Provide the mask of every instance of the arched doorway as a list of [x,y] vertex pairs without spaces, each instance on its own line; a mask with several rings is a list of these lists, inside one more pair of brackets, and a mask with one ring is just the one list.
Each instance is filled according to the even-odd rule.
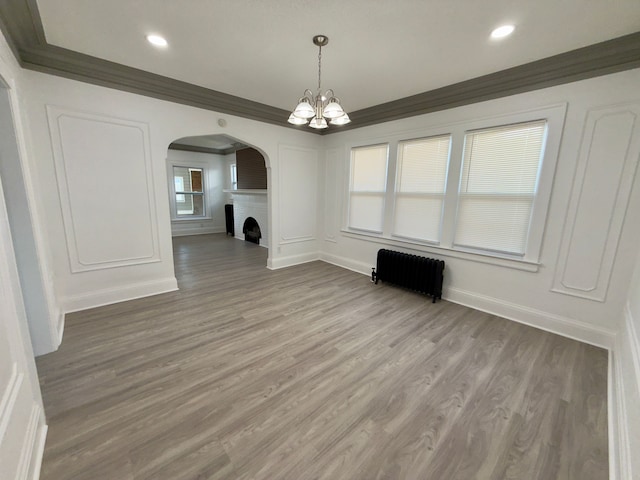
[[167,156],[167,174],[169,181],[168,187],[170,203],[172,237],[211,234],[224,234],[239,240],[245,241],[244,223],[250,217],[258,226],[259,236],[252,234],[248,237],[252,243],[269,249],[268,173],[266,157],[260,150],[242,141],[226,135],[213,134],[178,138],[169,145]]

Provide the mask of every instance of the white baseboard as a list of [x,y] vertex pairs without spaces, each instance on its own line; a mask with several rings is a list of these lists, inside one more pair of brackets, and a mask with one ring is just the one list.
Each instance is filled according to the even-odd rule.
[[64,302],[65,308],[65,312],[68,313],[121,302],[168,292],[178,290],[177,282],[175,277],[172,277],[150,282],[143,282],[107,289],[92,292],[85,294],[67,297]]
[[620,396],[617,392],[618,388],[619,375],[616,370],[616,355],[614,352],[617,348],[618,336],[613,350],[609,350],[608,358],[607,385],[607,405],[609,464],[609,480],[623,480],[620,475],[621,459],[620,447],[626,444],[619,441],[620,433],[620,413],[621,409],[619,404]]
[[18,480],[30,480],[39,478],[40,470],[44,448],[44,441],[46,437],[46,431],[47,427],[44,421],[44,416],[40,405],[34,403],[25,434],[15,479]]
[[633,365],[633,370],[635,374],[635,388],[637,389],[640,397],[640,336],[638,331],[636,330],[633,316],[631,312],[628,302],[624,310],[624,329],[627,333],[626,337],[629,341]]
[[627,415],[627,409],[624,392],[622,369],[620,357],[620,343],[618,340],[612,357],[610,355],[610,363],[612,359],[614,364],[610,366],[610,375],[609,382],[611,385],[608,413],[609,439],[609,453],[610,475],[610,480],[623,480],[634,477],[631,476],[630,448]]
[[30,474],[30,480],[39,480],[41,470],[44,451],[48,429],[48,425],[44,424],[45,425],[41,425],[39,434],[37,436],[37,442],[35,450],[34,448],[35,455],[33,456],[31,469]]
[[[615,331],[595,326],[569,318],[511,303],[498,299],[450,287],[443,290],[443,299],[502,317],[556,334],[607,349],[612,349],[614,345]],[[331,254],[321,253],[320,260],[366,275],[370,275],[372,265]]]
[[60,311],[58,312],[57,333],[57,343],[56,350],[58,349],[62,342],[64,330],[65,322],[65,316],[64,312]]
[[[261,238],[260,241],[259,246],[263,247],[269,249],[268,242],[266,242],[264,238]],[[244,237],[236,236],[232,237],[243,242],[245,241]]]
[[491,297],[466,291],[449,286],[443,293],[443,298],[450,301],[492,314],[585,343],[610,350],[614,347],[615,331],[581,322],[574,319],[535,309],[515,304]]
[[185,236],[197,235],[206,234],[221,233],[225,233],[226,229],[225,227],[194,227],[192,228],[188,228],[172,230],[172,237]]
[[267,268],[274,270],[288,267],[313,261],[320,260],[319,256],[317,252],[302,254],[283,257],[270,258],[267,263]]

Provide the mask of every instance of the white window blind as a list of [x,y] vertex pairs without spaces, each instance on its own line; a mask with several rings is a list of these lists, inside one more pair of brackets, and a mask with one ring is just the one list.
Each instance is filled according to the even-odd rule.
[[351,164],[350,198],[349,207],[349,227],[364,230],[376,232],[382,232],[384,213],[384,207],[386,188],[388,152],[388,145],[377,145],[352,149]]
[[450,134],[436,137],[400,142],[398,148],[397,184],[396,189],[393,235],[432,242],[439,242],[451,138]]
[[537,121],[466,133],[454,245],[517,255],[525,254],[532,209],[537,187],[537,181],[543,155],[546,133],[546,121]]

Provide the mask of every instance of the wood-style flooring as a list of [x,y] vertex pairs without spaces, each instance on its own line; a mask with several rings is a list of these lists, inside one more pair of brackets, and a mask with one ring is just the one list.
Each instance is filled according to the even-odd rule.
[[145,479],[332,480],[608,479],[607,408],[607,353],[603,350],[445,301],[432,304],[429,298],[388,285],[373,285],[367,277],[320,261],[270,272],[266,267],[267,249],[218,234],[173,239],[179,291],[67,315],[64,340],[59,351],[37,359],[49,427],[41,480],[141,480]]

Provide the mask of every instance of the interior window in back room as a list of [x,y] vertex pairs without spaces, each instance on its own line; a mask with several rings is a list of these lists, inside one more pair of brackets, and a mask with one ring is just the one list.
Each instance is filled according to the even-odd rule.
[[176,212],[178,217],[198,217],[206,215],[204,207],[205,203],[203,184],[203,168],[196,168],[175,166],[173,169],[176,206]]

